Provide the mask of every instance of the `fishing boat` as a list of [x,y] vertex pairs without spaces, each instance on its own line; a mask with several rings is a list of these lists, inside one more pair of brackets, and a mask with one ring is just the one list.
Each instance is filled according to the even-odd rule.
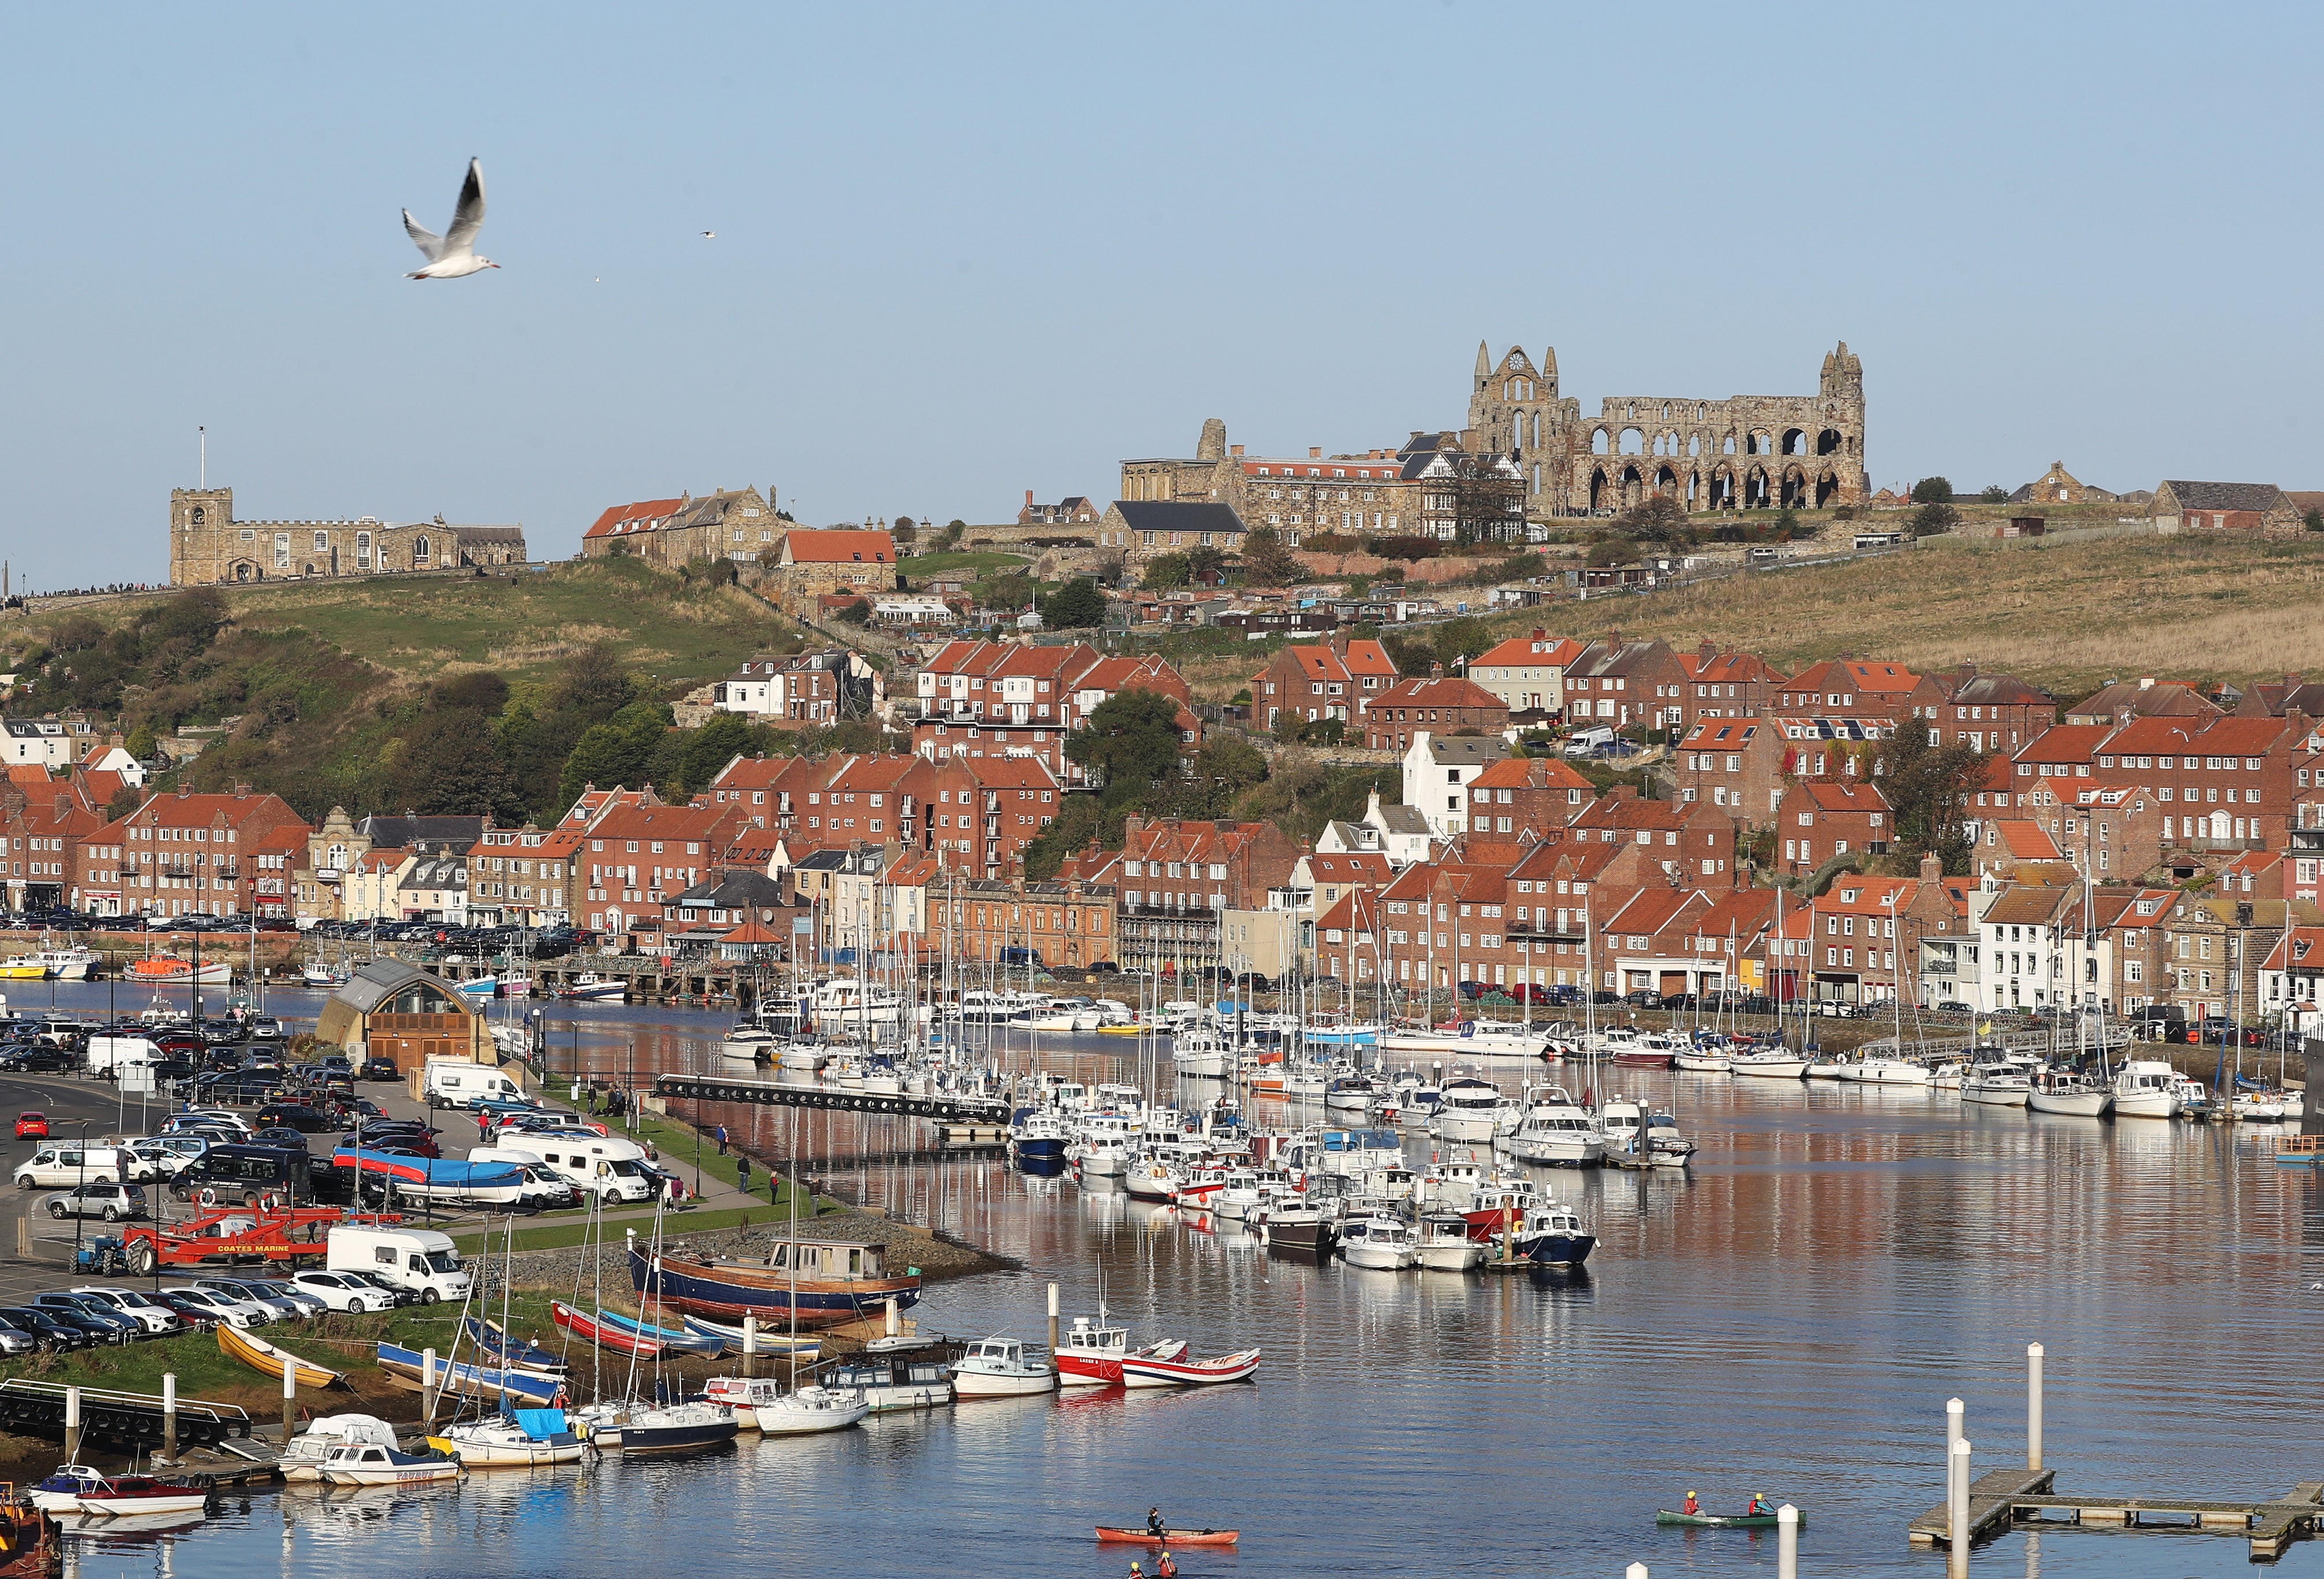
[[288,1368],[295,1372],[297,1386],[322,1389],[345,1386],[345,1374],[318,1365],[224,1321],[216,1327],[217,1345],[223,1353],[280,1382]]
[[[757,1352],[787,1355],[795,1360],[813,1362],[819,1356],[821,1338],[813,1335],[798,1336],[772,1331],[761,1324],[752,1336]],[[697,1316],[687,1315],[681,1317],[681,1324],[687,1332],[701,1336],[715,1336],[723,1340],[728,1353],[741,1354],[744,1348],[745,1330],[741,1325],[715,1322]]]
[[101,1488],[106,1478],[100,1471],[86,1465],[69,1464],[58,1466],[51,1474],[34,1484],[26,1495],[34,1508],[51,1516],[81,1512],[81,1497],[86,1492]]
[[321,1464],[320,1478],[328,1484],[343,1486],[401,1486],[460,1479],[465,1471],[456,1460],[439,1454],[416,1455],[374,1444],[350,1443],[330,1449]]
[[346,972],[338,967],[316,964],[310,964],[301,968],[300,982],[305,987],[321,989],[333,989],[346,985],[349,978]]
[[953,1383],[956,1398],[963,1399],[1033,1395],[1058,1390],[1058,1371],[1049,1360],[1031,1352],[1019,1340],[994,1337],[970,1344],[960,1360],[953,1366]]
[[355,1442],[393,1448],[398,1443],[392,1428],[375,1417],[357,1413],[318,1418],[310,1422],[307,1430],[296,1436],[276,1464],[286,1483],[319,1482],[322,1463],[331,1449]]
[[1373,1270],[1400,1270],[1418,1264],[1417,1244],[1412,1227],[1400,1217],[1383,1215],[1351,1216],[1342,1227],[1339,1248],[1342,1257],[1353,1266]]
[[579,1462],[589,1444],[573,1430],[567,1412],[561,1409],[529,1409],[513,1410],[494,1418],[454,1425],[428,1438],[431,1446],[467,1467],[535,1467]]
[[148,1475],[131,1474],[106,1478],[100,1484],[79,1492],[79,1511],[110,1517],[196,1513],[206,1511],[213,1494],[208,1487],[189,1483],[164,1480]]
[[85,948],[53,948],[36,951],[29,957],[30,961],[41,966],[45,976],[51,979],[68,981],[84,981],[99,962],[97,953]]
[[607,1001],[617,1002],[623,1001],[627,995],[627,979],[619,977],[604,978],[591,972],[582,972],[572,978],[558,995],[568,1000],[589,1002]]
[[[562,1404],[565,1383],[563,1377],[512,1367],[495,1368],[439,1359],[435,1361],[434,1380],[438,1390],[446,1395],[520,1402],[531,1407],[549,1407]],[[375,1346],[378,1363],[392,1383],[408,1391],[423,1391],[427,1359],[424,1354],[381,1340]]]
[[835,1361],[828,1369],[825,1384],[835,1390],[859,1394],[873,1415],[942,1407],[954,1401],[952,1370],[957,1346],[900,1334],[872,1340],[862,1352]]
[[1078,1315],[1062,1336],[1055,1356],[1062,1387],[1116,1385],[1122,1382],[1121,1361],[1129,1351],[1127,1328],[1109,1323],[1102,1309],[1097,1317]]
[[723,1356],[728,1345],[723,1336],[699,1333],[682,1327],[676,1329],[649,1325],[615,1312],[600,1310],[597,1320],[633,1337],[652,1341],[665,1355],[688,1354],[703,1357]]
[[1416,1247],[1418,1265],[1425,1271],[1465,1272],[1474,1268],[1484,1260],[1486,1247],[1471,1237],[1466,1218],[1453,1214],[1432,1214],[1421,1219]]
[[632,1282],[641,1297],[684,1314],[733,1320],[751,1315],[766,1326],[820,1327],[856,1319],[891,1301],[900,1309],[918,1302],[922,1281],[916,1275],[885,1276],[883,1244],[847,1242],[784,1242],[777,1244],[766,1262],[693,1261],[664,1253],[654,1258],[633,1247],[629,1253]]
[[1186,1344],[1176,1340],[1127,1355],[1122,1362],[1124,1386],[1133,1389],[1222,1384],[1246,1381],[1254,1374],[1260,1362],[1261,1350],[1256,1347],[1209,1359],[1185,1358]]
[[1546,1201],[1507,1235],[1496,1234],[1489,1243],[1489,1257],[1504,1256],[1544,1266],[1581,1268],[1598,1242],[1572,1210]]
[[606,1313],[601,1312],[595,1316],[554,1299],[549,1302],[553,1323],[583,1341],[620,1353],[650,1359],[659,1357],[664,1348],[659,1341],[636,1330],[628,1330],[614,1325]]
[[507,1163],[427,1157],[343,1145],[333,1153],[333,1166],[355,1171],[365,1180],[390,1185],[399,1195],[479,1205],[509,1205],[520,1200],[526,1180],[522,1168]]
[[1233,1530],[1168,1529],[1158,1534],[1148,1529],[1096,1526],[1096,1538],[1100,1543],[1137,1545],[1155,1547],[1228,1547],[1237,1545],[1239,1531]]
[[46,978],[48,973],[46,966],[30,956],[20,956],[0,961],[0,979],[23,980],[38,980]]
[[455,991],[465,999],[491,999],[501,996],[502,983],[497,976],[487,973],[451,983]]
[[144,985],[171,986],[186,985],[230,986],[232,974],[230,965],[223,960],[204,961],[198,968],[188,960],[163,953],[128,962],[124,978]]
[[[1656,1516],[1657,1525],[1704,1528],[1767,1529],[1777,1527],[1781,1521],[1777,1513],[1725,1515],[1659,1510]],[[1806,1521],[1805,1515],[1794,1510],[1797,1522],[1803,1526]]]
[[589,1443],[603,1452],[618,1452],[626,1456],[669,1455],[710,1450],[733,1441],[741,1429],[733,1409],[706,1401],[690,1401],[659,1408],[632,1403],[593,1406],[577,1411],[577,1418],[589,1427]]
[[1286,1204],[1271,1204],[1266,1207],[1263,1226],[1268,1248],[1316,1256],[1328,1255],[1338,1242],[1340,1225],[1336,1213],[1302,1200]]

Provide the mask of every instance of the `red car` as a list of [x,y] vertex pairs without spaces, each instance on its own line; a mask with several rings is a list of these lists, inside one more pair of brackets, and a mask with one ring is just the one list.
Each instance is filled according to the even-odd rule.
[[26,1111],[20,1114],[15,1123],[15,1137],[20,1139],[31,1137],[48,1138],[50,1134],[49,1125],[44,1113],[38,1111]]

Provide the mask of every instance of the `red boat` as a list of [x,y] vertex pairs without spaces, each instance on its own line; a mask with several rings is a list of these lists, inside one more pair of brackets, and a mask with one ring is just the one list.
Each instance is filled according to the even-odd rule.
[[97,1488],[82,1492],[79,1498],[81,1511],[109,1516],[198,1513],[204,1511],[212,1495],[208,1487],[143,1475],[106,1477]]
[[1239,1530],[1216,1530],[1169,1529],[1158,1536],[1147,1529],[1096,1527],[1096,1539],[1102,1543],[1139,1545],[1155,1547],[1222,1547],[1237,1545]]
[[1249,1379],[1258,1370],[1261,1351],[1256,1347],[1223,1356],[1207,1359],[1185,1358],[1186,1345],[1183,1340],[1172,1340],[1125,1356],[1120,1363],[1123,1384],[1130,1388],[1204,1385],[1236,1382]]
[[1102,1308],[1099,1317],[1075,1317],[1071,1328],[1063,1334],[1054,1355],[1061,1386],[1117,1386],[1122,1382],[1122,1361],[1128,1351],[1128,1334],[1124,1328],[1110,1324]]
[[583,1339],[605,1348],[646,1358],[659,1357],[663,1346],[658,1340],[625,1331],[562,1302],[551,1300],[551,1312],[554,1324]]

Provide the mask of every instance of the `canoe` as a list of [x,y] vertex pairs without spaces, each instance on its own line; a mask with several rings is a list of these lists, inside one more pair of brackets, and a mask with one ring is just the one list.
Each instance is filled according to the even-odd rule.
[[656,1340],[633,1332],[628,1332],[562,1302],[551,1300],[551,1315],[555,1324],[586,1341],[622,1353],[654,1359],[661,1354],[664,1346]]
[[[1723,1515],[1702,1513],[1692,1514],[1660,1509],[1656,1517],[1657,1525],[1703,1528],[1766,1529],[1778,1527],[1779,1519],[1777,1514],[1754,1515],[1747,1514]],[[1798,1513],[1799,1524],[1805,1525],[1805,1514]]]
[[295,1371],[297,1385],[321,1389],[345,1386],[344,1373],[320,1367],[278,1346],[223,1322],[216,1329],[218,1346],[225,1354],[280,1382],[287,1365]]
[[1214,1547],[1235,1546],[1240,1538],[1238,1530],[1185,1529],[1172,1529],[1158,1537],[1143,1529],[1127,1529],[1096,1526],[1096,1538],[1100,1543],[1138,1545],[1157,1547]]

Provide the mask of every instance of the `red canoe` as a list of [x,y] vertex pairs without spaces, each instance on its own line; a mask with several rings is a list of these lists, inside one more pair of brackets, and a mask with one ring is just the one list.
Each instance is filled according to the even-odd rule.
[[1131,1544],[1157,1547],[1235,1546],[1238,1540],[1239,1530],[1206,1530],[1172,1529],[1158,1537],[1145,1529],[1096,1527],[1096,1538],[1100,1543]]
[[585,1340],[621,1353],[632,1354],[644,1358],[654,1358],[660,1354],[663,1346],[659,1341],[623,1331],[560,1301],[551,1300],[551,1315],[555,1324]]

